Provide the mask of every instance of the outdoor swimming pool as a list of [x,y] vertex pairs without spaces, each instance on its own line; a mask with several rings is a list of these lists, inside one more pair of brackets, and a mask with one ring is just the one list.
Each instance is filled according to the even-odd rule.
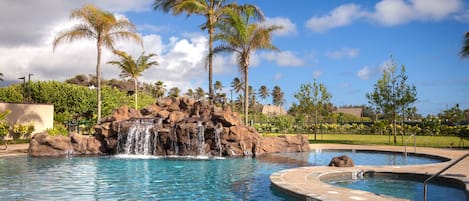
[[[134,200],[290,200],[271,189],[269,177],[272,173],[285,169],[304,166],[317,165],[327,165],[331,157],[346,154],[353,154],[349,151],[322,151],[320,152],[276,154],[255,158],[233,158],[218,160],[198,160],[154,158],[142,159],[135,159],[112,157],[33,158],[28,157],[8,158],[0,158],[0,197],[4,200],[115,200],[119,199]],[[438,160],[418,157],[407,162],[418,164],[432,162],[439,162]],[[367,156],[369,162],[376,162],[369,157],[381,158],[387,156],[378,154]],[[322,158],[320,163],[316,158]]]
[[[362,178],[352,179],[353,178],[343,179],[332,179],[323,180],[327,183],[338,186],[348,188],[367,191],[380,194],[417,201],[423,200],[423,181],[415,178],[410,178],[407,176],[401,176],[397,174],[384,174],[386,175],[372,176],[366,176]],[[428,184],[428,192],[427,201],[467,201],[469,197],[466,196],[465,192],[461,186],[453,185],[449,182],[437,182]]]

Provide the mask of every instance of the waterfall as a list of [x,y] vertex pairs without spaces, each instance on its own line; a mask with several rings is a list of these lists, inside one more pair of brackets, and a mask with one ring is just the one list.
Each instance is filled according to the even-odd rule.
[[176,124],[173,128],[172,132],[173,134],[173,138],[175,139],[173,139],[171,144],[172,146],[172,150],[174,150],[174,155],[179,155],[179,149],[177,139],[177,133]]
[[205,154],[205,138],[204,134],[205,130],[205,127],[203,126],[201,121],[199,121],[197,122],[198,138],[197,144],[198,146],[198,152],[199,156],[204,156]]
[[[125,138],[119,131],[118,141],[119,145],[118,148],[118,152],[123,154],[130,155],[149,155],[153,154],[154,150],[153,142],[154,138],[151,138],[152,134],[150,129],[154,127],[154,123],[144,119],[140,119],[133,122],[129,129]],[[125,143],[123,143],[124,137],[125,139]]]
[[219,156],[222,157],[222,150],[220,134],[222,132],[223,128],[223,126],[219,123],[215,129],[215,142],[219,151]]

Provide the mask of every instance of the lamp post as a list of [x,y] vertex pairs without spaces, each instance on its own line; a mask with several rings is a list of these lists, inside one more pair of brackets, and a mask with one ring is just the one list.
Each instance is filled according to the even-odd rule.
[[24,81],[23,82],[22,89],[23,89],[22,92],[23,97],[23,101],[24,103],[24,98],[25,84],[25,76],[17,78]]
[[30,72],[28,75],[28,102],[32,102],[31,91],[31,76],[33,76],[32,72],[31,74]]

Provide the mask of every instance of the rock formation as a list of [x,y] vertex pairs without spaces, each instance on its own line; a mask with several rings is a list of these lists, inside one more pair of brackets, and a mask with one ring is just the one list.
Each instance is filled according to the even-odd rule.
[[74,133],[68,137],[53,137],[42,134],[33,137],[30,144],[30,156],[72,154],[145,154],[149,155],[218,156],[254,156],[265,153],[309,151],[309,144],[306,136],[298,135],[288,135],[276,137],[263,137],[253,128],[242,124],[239,114],[231,111],[230,107],[220,108],[214,107],[202,101],[196,101],[186,97],[180,98],[165,98],[140,110],[130,109],[126,106],[115,109],[112,115],[105,118],[95,128],[96,134],[92,136],[82,136]]
[[354,165],[354,163],[352,159],[346,155],[341,155],[343,156],[333,157],[328,166],[335,167],[353,167]]

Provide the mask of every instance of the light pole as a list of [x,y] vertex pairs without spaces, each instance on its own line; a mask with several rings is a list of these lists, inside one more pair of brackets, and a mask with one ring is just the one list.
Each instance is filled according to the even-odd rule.
[[28,102],[32,102],[31,91],[31,76],[33,76],[32,72],[31,74],[30,72],[28,75]]
[[17,78],[24,81],[23,82],[22,89],[23,89],[22,92],[23,97],[23,101],[24,103],[24,98],[25,84],[25,76]]

